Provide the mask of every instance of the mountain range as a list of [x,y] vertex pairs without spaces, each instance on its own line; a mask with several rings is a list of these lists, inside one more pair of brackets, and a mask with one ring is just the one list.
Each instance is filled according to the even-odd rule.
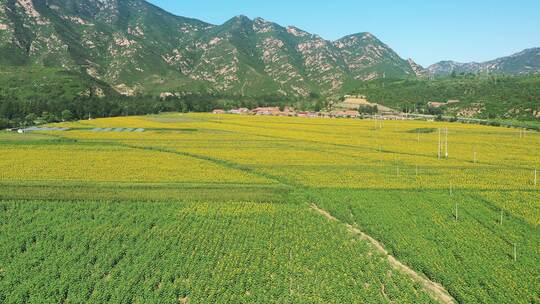
[[470,63],[461,63],[453,61],[443,61],[430,66],[420,72],[425,74],[423,75],[440,76],[447,76],[453,73],[457,74],[466,73],[479,74],[483,73],[492,74],[521,75],[536,74],[540,73],[540,48],[531,48],[507,57],[504,57],[481,63],[472,62]]
[[0,0],[0,66],[49,67],[59,68],[88,75],[125,95],[130,95],[139,92],[164,94],[199,93],[214,93],[245,96],[274,95],[305,97],[315,94],[327,95],[345,92],[354,88],[359,82],[382,78],[412,78],[460,73],[499,73],[516,75],[540,72],[540,49],[531,49],[512,56],[484,63],[463,64],[452,62],[443,62],[424,68],[410,60],[403,59],[387,45],[370,33],[360,33],[347,36],[335,41],[330,41],[292,26],[285,27],[261,18],[250,19],[244,16],[237,16],[219,26],[194,19],[176,16],[142,0]]

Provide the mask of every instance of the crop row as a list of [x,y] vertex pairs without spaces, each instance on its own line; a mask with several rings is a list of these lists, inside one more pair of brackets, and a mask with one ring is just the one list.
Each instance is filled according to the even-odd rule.
[[347,233],[344,227],[329,222],[315,213],[296,205],[243,203],[124,203],[112,204],[88,202],[72,203],[25,201],[25,202],[0,202],[0,302],[5,303],[89,303],[176,303],[187,300],[191,303],[384,303],[391,301],[403,303],[432,303],[432,299],[407,277],[392,270],[385,259],[378,257],[369,246]]

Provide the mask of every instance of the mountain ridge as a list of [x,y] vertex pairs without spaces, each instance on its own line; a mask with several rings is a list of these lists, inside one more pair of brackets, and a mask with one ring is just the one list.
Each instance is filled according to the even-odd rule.
[[453,73],[459,74],[464,73],[474,73],[472,74],[487,73],[517,75],[536,74],[540,73],[540,47],[529,48],[514,54],[483,62],[473,62],[463,63],[450,60],[439,62],[429,66],[426,70],[427,73],[432,76],[447,76]]
[[328,40],[292,25],[283,26],[259,17],[251,19],[243,15],[236,16],[219,25],[215,25],[196,19],[178,16],[143,0],[0,0],[0,66],[35,66],[54,67],[83,73],[108,84],[124,95],[140,93],[193,93],[239,95],[243,96],[274,95],[304,98],[314,94],[335,95],[349,91],[363,81],[385,78],[402,79],[463,73],[500,73],[519,74],[540,72],[540,60],[527,52],[497,59],[483,64],[464,64],[453,62],[441,62],[425,69],[411,60],[404,60],[389,46],[367,31],[345,36],[336,40]]
[[238,95],[275,94],[286,96],[306,97],[313,93],[326,95],[344,91],[356,81],[374,79],[387,76],[402,78],[410,77],[414,72],[392,49],[369,33],[352,34],[335,41],[327,40],[293,26],[284,26],[259,18],[251,19],[242,15],[236,16],[220,25],[213,25],[200,20],[177,16],[143,0],[2,0],[0,4],[0,53],[3,65],[48,66],[80,71],[110,84],[122,93],[156,91],[192,91]]

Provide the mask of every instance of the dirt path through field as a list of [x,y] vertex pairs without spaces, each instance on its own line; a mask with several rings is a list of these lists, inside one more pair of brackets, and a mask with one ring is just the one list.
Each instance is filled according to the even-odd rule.
[[[391,266],[396,269],[406,274],[413,280],[421,284],[428,293],[436,300],[442,303],[449,304],[453,304],[457,302],[455,300],[443,286],[438,283],[432,281],[412,269],[398,260],[387,251],[382,244],[375,239],[361,231],[357,228],[349,224],[343,223],[348,229],[352,234],[356,235],[372,244],[377,251],[386,256]],[[327,211],[320,208],[313,203],[310,207],[331,221],[342,223],[342,222],[333,216]]]

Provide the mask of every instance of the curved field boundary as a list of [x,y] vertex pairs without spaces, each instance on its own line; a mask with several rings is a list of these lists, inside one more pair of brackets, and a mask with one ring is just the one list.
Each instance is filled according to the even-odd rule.
[[448,304],[454,304],[456,301],[441,284],[434,282],[422,275],[416,272],[408,266],[398,260],[387,251],[381,243],[352,225],[343,223],[333,216],[327,211],[318,207],[318,206],[312,203],[311,208],[329,220],[332,221],[341,223],[345,225],[351,233],[372,244],[377,251],[386,257],[391,266],[395,269],[401,271],[410,277],[414,281],[422,285],[423,287],[433,298],[441,303]]

